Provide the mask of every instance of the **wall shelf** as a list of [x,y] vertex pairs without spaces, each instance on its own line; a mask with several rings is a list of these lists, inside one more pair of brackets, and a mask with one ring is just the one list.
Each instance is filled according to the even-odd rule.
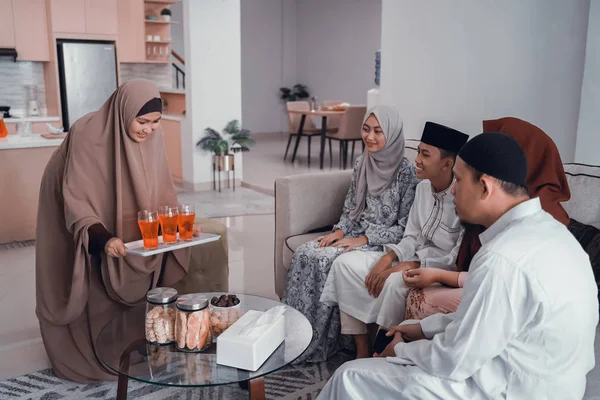
[[164,25],[173,24],[178,24],[178,22],[174,21],[168,21],[154,20],[150,20],[146,19],[145,22],[145,23],[154,24],[166,24]]
[[172,41],[146,41],[147,44],[170,44],[175,43]]

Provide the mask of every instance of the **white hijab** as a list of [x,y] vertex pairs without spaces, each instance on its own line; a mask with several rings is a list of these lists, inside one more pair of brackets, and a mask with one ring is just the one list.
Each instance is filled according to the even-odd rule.
[[363,125],[372,114],[376,117],[383,131],[386,141],[384,148],[377,152],[370,152],[365,148],[359,162],[356,179],[355,202],[356,207],[348,212],[351,220],[358,221],[361,217],[366,204],[366,192],[374,196],[380,196],[392,183],[404,158],[405,142],[403,131],[403,122],[399,115],[398,110],[392,107],[384,105],[378,105],[368,110],[364,118]]

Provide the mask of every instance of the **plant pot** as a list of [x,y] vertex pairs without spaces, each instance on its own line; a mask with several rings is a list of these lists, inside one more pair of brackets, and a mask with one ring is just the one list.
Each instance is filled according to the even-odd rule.
[[162,21],[166,22],[170,22],[171,20],[171,16],[169,15],[161,15]]
[[233,154],[229,154],[227,155],[218,155],[220,156],[214,155],[213,158],[213,163],[215,167],[216,170],[223,171],[229,171],[234,170],[234,156]]

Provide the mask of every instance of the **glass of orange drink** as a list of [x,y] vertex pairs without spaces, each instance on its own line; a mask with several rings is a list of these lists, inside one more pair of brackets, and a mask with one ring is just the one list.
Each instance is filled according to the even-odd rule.
[[158,215],[157,211],[142,210],[138,212],[138,225],[142,234],[144,249],[150,249],[158,247],[158,238],[159,222]]
[[177,241],[178,207],[163,206],[158,209],[158,216],[162,230],[163,242],[167,244],[176,243]]
[[180,240],[188,241],[192,239],[195,219],[195,210],[193,204],[184,204],[179,207],[179,211],[177,219],[178,220],[179,236]]

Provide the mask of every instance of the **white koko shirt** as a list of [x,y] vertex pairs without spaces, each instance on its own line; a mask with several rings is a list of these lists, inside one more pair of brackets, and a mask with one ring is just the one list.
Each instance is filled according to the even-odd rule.
[[598,315],[597,289],[589,258],[572,234],[549,214],[542,210],[539,199],[535,198],[518,205],[506,213],[480,236],[482,247],[472,261],[460,305],[455,313],[433,315],[421,321],[422,330],[429,339],[407,343],[398,343],[395,348],[396,357],[387,359],[395,363],[416,365],[433,376],[477,385],[489,399],[582,399],[585,390],[586,375],[594,366],[594,341]]
[[388,244],[383,247],[386,252],[394,251],[398,257],[399,262],[408,261],[420,261],[422,267],[432,267],[456,270],[455,264],[464,231],[456,212],[453,202],[454,198],[451,191],[455,181],[444,191],[435,193],[429,180],[424,180],[417,185],[415,197],[409,215],[403,238],[398,244]]

